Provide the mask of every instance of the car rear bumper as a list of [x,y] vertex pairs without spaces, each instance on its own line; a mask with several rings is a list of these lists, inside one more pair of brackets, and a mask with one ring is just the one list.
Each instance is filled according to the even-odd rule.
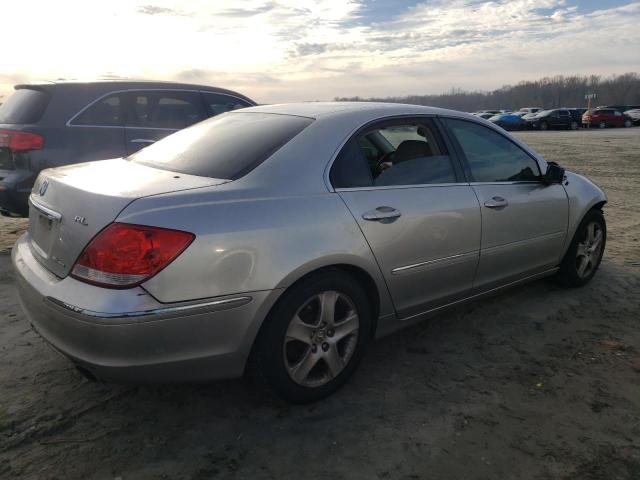
[[198,381],[242,376],[254,339],[262,321],[278,296],[278,290],[255,292],[181,304],[160,304],[141,287],[124,290],[110,290],[86,284],[69,277],[60,280],[44,268],[32,255],[26,233],[15,245],[12,255],[20,301],[33,328],[57,350],[98,378],[109,381],[142,383],[149,382]]
[[30,189],[19,189],[14,180],[14,172],[0,171],[0,195],[0,211],[4,214],[14,214],[20,216],[28,216],[28,205],[27,200],[30,193]]

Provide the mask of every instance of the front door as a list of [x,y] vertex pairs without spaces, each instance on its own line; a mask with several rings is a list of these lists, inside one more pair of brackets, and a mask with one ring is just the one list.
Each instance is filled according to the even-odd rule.
[[568,199],[563,186],[559,184],[547,185],[541,181],[541,171],[536,160],[508,138],[494,130],[474,122],[448,118],[446,121],[465,158],[472,187],[478,197],[482,213],[482,234],[480,260],[474,284],[476,292],[485,290],[551,269],[559,264],[567,233],[568,213]]
[[478,260],[481,222],[478,201],[471,187],[462,180],[462,171],[442,140],[433,121],[429,117],[381,122],[357,134],[348,142],[334,164],[331,174],[332,183],[358,223],[376,258],[386,280],[397,312],[401,316],[409,316],[461,298],[469,294]]

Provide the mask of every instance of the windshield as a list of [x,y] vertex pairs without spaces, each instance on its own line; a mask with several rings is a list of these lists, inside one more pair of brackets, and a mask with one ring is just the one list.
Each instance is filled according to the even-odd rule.
[[312,118],[277,114],[244,112],[246,113],[228,113],[217,116],[175,133],[128,157],[129,160],[162,169],[193,175],[232,180],[242,177],[272,155],[306,127],[313,122]]

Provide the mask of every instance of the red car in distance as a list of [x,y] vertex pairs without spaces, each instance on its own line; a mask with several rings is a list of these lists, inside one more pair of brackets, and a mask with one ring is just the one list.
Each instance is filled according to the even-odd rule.
[[601,109],[592,109],[585,112],[582,117],[582,122],[583,126],[587,127],[589,126],[602,128],[611,127],[631,127],[633,123],[632,119],[618,110],[605,108]]

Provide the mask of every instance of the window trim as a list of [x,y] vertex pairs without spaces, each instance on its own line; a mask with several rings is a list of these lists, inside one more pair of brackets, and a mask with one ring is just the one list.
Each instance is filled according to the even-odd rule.
[[[66,121],[65,126],[69,127],[90,128],[109,128],[128,129],[151,130],[171,131],[174,132],[181,129],[146,127],[140,127],[121,125],[116,125],[112,126],[108,125],[74,124],[72,122],[85,111],[106,97],[117,94],[136,92],[183,92],[198,93],[204,113],[209,113],[209,109],[205,103],[202,93],[214,93],[227,96],[245,102],[246,100],[238,96],[226,93],[222,93],[204,90],[173,88],[135,88],[131,89],[114,90],[106,93],[93,100],[82,108],[75,114]],[[207,117],[202,120],[205,120],[212,117]]]
[[[444,125],[451,140],[455,145],[456,152],[463,166],[466,177],[469,185],[491,185],[524,184],[538,184],[542,183],[543,170],[539,161],[531,152],[521,146],[511,138],[492,126],[487,126],[482,123],[461,117],[447,116],[440,116],[444,121]],[[534,161],[538,168],[541,180],[495,181],[483,181],[485,182],[476,181],[471,170],[470,165],[462,147],[451,128],[447,123],[448,119],[463,121],[483,127],[496,133],[511,143]]]
[[[444,129],[440,123],[436,114],[401,114],[384,117],[380,117],[369,121],[355,128],[346,136],[344,141],[338,146],[331,159],[325,168],[324,175],[324,180],[326,185],[330,192],[379,190],[382,189],[387,190],[401,188],[417,188],[450,186],[455,185],[468,184],[462,164],[455,149],[453,149]],[[330,175],[334,164],[344,149],[346,148],[347,144],[366,131],[383,124],[390,126],[394,124],[401,125],[408,121],[421,119],[430,120],[434,127],[436,134],[439,135],[448,151],[456,179],[456,182],[448,183],[437,183],[422,184],[379,186],[372,185],[365,187],[343,187],[335,188],[332,183]]]

